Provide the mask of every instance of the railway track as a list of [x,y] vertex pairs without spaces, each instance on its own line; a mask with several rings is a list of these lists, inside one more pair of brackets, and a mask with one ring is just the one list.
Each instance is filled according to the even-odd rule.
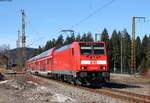
[[132,103],[150,103],[150,96],[140,94],[136,94],[131,92],[124,91],[116,90],[108,88],[104,88],[100,89],[95,89],[105,95],[112,96],[110,97],[118,98],[118,99]]
[[92,88],[80,86],[75,86],[68,83],[56,80],[50,79],[44,77],[34,76],[35,78],[39,77],[37,78],[41,81],[42,80],[44,84],[45,82],[45,85],[48,81],[52,81],[63,84],[64,85],[71,86],[75,88],[79,88],[79,89],[88,91],[94,93],[108,96],[114,98],[119,99],[119,100],[131,103],[150,103],[150,96],[139,94],[134,93],[125,91],[118,90],[109,88]]
[[131,103],[150,103],[150,96],[140,94],[136,94],[131,92],[122,91],[120,90],[116,90],[108,88],[93,89],[90,88],[77,86],[77,88],[83,89],[88,91],[96,93],[101,94],[112,97],[112,98],[121,99],[119,100]]
[[[116,90],[108,88],[104,88],[96,89],[80,86],[77,86],[71,85],[67,83],[55,80],[53,80],[53,81],[61,83],[63,83],[63,85],[66,85],[73,86],[73,87],[85,90],[96,93],[101,94],[112,97],[112,98],[121,99],[119,100],[131,103],[150,103],[150,96],[140,94],[136,94],[131,92],[122,91],[120,90]],[[48,80],[48,78],[40,77],[46,79]]]

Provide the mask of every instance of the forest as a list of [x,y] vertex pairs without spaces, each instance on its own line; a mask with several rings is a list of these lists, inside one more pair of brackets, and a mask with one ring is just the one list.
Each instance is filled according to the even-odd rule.
[[[109,34],[106,28],[105,28],[100,35],[101,36],[99,40],[102,41],[104,41],[106,43],[109,63],[109,66],[110,72],[120,73],[121,71],[121,53],[122,55],[122,65],[123,73],[131,73],[131,34],[128,33],[126,29],[125,28],[122,32],[120,31],[115,30],[111,33],[113,34]],[[136,71],[137,73],[141,73],[149,69],[150,69],[150,36],[149,34],[145,34],[143,38],[141,38],[138,36],[137,35],[135,40],[136,52]],[[51,38],[51,40],[47,41],[47,42],[44,47],[39,46],[38,50],[34,52],[33,56],[37,55],[51,48],[56,47],[61,47],[61,46],[69,44],[75,41],[94,41],[94,38],[96,34],[92,34],[91,32],[88,32],[81,35],[79,32],[76,36],[74,33],[72,33],[65,38],[64,38],[62,34],[59,35],[57,39]]]

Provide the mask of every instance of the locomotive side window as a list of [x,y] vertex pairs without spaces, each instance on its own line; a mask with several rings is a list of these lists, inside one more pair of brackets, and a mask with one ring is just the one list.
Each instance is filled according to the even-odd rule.
[[81,55],[104,55],[104,43],[80,43],[80,49]]
[[72,56],[74,56],[74,48],[72,48]]

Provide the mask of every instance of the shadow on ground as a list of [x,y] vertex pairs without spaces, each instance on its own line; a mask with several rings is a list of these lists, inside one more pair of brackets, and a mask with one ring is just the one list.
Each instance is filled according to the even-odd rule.
[[141,88],[143,87],[134,85],[130,84],[132,85],[118,83],[113,83],[112,82],[108,83],[103,84],[103,86],[101,87],[107,88],[111,88],[114,89],[112,88],[118,89],[131,88]]
[[98,86],[90,86],[92,85],[88,86],[84,86],[82,87],[94,88],[92,89],[105,88],[118,89],[132,88],[143,88],[141,86],[131,85],[126,84],[116,83],[108,82],[110,83],[106,83],[102,85]]

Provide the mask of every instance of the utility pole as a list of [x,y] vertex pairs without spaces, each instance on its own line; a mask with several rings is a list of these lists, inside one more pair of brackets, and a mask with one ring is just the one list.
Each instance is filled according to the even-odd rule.
[[26,17],[25,12],[24,10],[21,10],[22,22],[22,29],[21,27],[22,31],[21,35],[22,33],[21,38],[21,52],[22,56],[21,65],[21,71],[23,67],[26,59],[26,53],[25,48],[26,50],[25,45],[26,47],[26,41],[25,28],[26,27],[25,22],[25,15]]
[[20,30],[18,30],[18,40],[16,41],[17,49],[16,48],[17,55],[16,53],[17,56],[17,60],[16,61],[19,71],[21,68],[21,63],[22,65],[21,60],[21,55],[22,57],[21,52],[21,47],[20,43],[21,39]]
[[123,39],[126,32],[127,32],[125,28],[121,33],[121,74],[123,74]]
[[10,66],[10,62],[11,64],[10,57],[10,46],[9,43],[7,48],[8,58],[8,64],[7,65],[9,70],[10,68],[9,69]]
[[18,39],[16,43],[17,43],[17,48],[20,48],[20,30],[18,30]]
[[[95,36],[95,42],[100,41],[101,35],[101,34],[96,33]],[[98,34],[100,37],[98,41]]]
[[121,75],[123,73],[122,64],[122,53],[123,55],[122,50],[123,48],[122,43],[123,45],[122,41],[123,37],[122,37],[124,34],[122,31],[121,36]]
[[25,14],[24,10],[21,10],[22,20],[22,47],[25,48],[26,44],[25,46],[26,42],[25,29]]
[[136,50],[135,37],[135,21],[137,20],[141,21],[139,20],[144,20],[145,23],[145,17],[132,17],[132,38],[131,51],[131,72],[134,74],[136,71]]

